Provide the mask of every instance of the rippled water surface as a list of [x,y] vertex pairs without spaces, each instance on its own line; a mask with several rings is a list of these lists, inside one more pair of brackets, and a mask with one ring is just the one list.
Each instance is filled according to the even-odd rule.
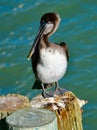
[[70,90],[74,92],[79,98],[88,100],[88,104],[84,106],[83,119],[83,124],[84,130],[96,130],[97,128],[97,70],[97,1],[87,0],[75,0],[71,1],[69,0],[65,0],[65,2],[56,0],[46,0],[48,1],[42,0],[13,0],[15,1],[7,0],[1,0],[0,3],[0,95],[4,95],[10,93],[17,93],[25,95],[31,98],[41,92],[38,90],[32,90],[31,88],[33,84],[35,79],[31,67],[31,63],[26,58],[30,48],[33,43],[34,38],[38,30],[40,17],[46,12],[55,12],[59,13],[61,18],[61,22],[59,27],[57,31],[50,39],[50,41],[57,42],[65,41],[69,47],[70,58],[67,71],[64,77],[60,81],[60,86]]

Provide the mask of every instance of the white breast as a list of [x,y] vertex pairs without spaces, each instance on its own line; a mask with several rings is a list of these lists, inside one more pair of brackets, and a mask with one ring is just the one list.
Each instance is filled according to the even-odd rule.
[[42,83],[50,83],[55,82],[62,78],[64,75],[66,71],[67,65],[67,61],[65,53],[64,54],[58,51],[59,50],[54,50],[50,48],[46,49],[41,49],[40,54],[40,61],[38,65],[37,66],[38,77],[40,81],[41,79]]

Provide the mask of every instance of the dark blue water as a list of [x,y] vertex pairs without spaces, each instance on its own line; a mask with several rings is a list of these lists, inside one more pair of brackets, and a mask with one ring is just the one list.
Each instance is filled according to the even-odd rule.
[[57,31],[50,39],[50,41],[57,42],[65,41],[69,47],[70,58],[67,71],[65,76],[61,79],[59,83],[61,87],[65,87],[66,89],[70,90],[76,94],[79,98],[88,100],[88,104],[84,106],[83,119],[83,124],[84,130],[96,130],[97,128],[96,122],[97,118],[97,60],[97,1],[85,0],[81,0],[77,1],[77,0],[72,1],[68,0],[63,1],[53,0],[46,0],[48,1],[42,0],[13,0],[15,1],[7,0],[1,0],[0,3],[0,95],[4,95],[10,93],[17,93],[22,94],[31,98],[41,92],[38,90],[32,90],[31,88],[33,84],[35,79],[32,70],[30,61],[27,61],[27,56],[36,34],[38,30],[39,25],[39,21],[42,15],[47,12],[58,12],[61,18],[61,22],[59,27]]

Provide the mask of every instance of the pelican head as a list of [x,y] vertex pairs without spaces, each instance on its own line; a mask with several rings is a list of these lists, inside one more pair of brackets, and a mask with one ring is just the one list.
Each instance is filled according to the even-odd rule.
[[29,54],[28,53],[28,58],[27,56],[28,60],[29,60],[35,51],[35,49],[38,43],[42,36],[44,36],[48,37],[54,33],[57,29],[59,25],[60,21],[60,19],[59,15],[55,13],[50,12],[48,13],[47,13],[42,16],[40,21],[40,25],[38,33],[35,39],[32,47]]

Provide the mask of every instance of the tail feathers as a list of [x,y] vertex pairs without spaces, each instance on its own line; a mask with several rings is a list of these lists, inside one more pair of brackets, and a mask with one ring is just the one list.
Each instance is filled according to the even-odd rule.
[[38,80],[36,80],[33,85],[32,88],[33,89],[42,89],[41,84],[42,83]]

